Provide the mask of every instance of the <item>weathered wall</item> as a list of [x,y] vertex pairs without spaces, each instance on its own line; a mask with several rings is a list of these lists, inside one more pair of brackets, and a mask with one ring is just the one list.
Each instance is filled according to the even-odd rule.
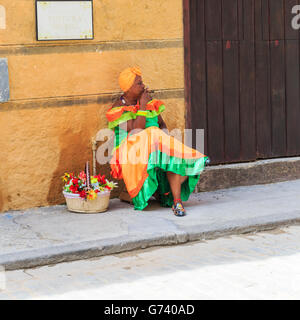
[[[78,171],[83,169],[86,160],[92,160],[91,139],[98,130],[107,126],[105,114],[113,98],[119,91],[117,80],[119,72],[129,66],[138,65],[142,68],[144,81],[150,88],[156,90],[155,97],[163,99],[168,108],[163,116],[170,128],[184,128],[184,69],[183,44],[182,1],[178,0],[94,0],[94,40],[36,42],[35,0],[0,0],[6,12],[6,24],[4,29],[0,29],[0,56],[8,59],[10,83],[10,102],[0,104],[0,211],[62,203],[60,176],[66,171]],[[108,173],[110,169],[106,166],[103,170]]]

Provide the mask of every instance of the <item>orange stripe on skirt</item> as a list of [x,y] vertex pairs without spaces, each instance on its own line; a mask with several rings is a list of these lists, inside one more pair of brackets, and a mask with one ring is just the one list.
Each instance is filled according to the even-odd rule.
[[114,153],[110,163],[113,177],[117,179],[123,179],[129,194],[132,198],[136,197],[148,176],[147,170],[149,157],[152,152],[160,151],[170,156],[185,159],[197,159],[206,156],[196,150],[189,147],[173,137],[167,134],[162,130],[156,127],[150,127],[139,132],[133,135],[128,136],[126,140]]

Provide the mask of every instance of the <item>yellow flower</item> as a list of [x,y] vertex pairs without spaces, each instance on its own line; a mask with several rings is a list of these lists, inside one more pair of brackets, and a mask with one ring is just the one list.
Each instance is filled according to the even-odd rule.
[[69,180],[70,176],[68,173],[65,173],[63,177],[62,178],[63,181],[66,182]]
[[97,193],[93,190],[92,189],[88,191],[87,195],[87,199],[90,200],[95,200],[97,197]]
[[91,183],[97,183],[98,181],[98,179],[93,176],[91,176]]

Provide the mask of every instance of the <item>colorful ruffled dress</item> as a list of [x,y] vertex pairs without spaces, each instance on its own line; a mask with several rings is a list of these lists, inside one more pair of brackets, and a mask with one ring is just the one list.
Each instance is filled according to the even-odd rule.
[[[109,122],[108,127],[114,131],[114,145],[113,156],[110,162],[112,176],[117,179],[123,179],[129,194],[133,200],[134,208],[138,210],[142,210],[148,205],[148,201],[157,190],[160,197],[161,206],[171,207],[173,203],[173,198],[169,183],[165,172],[170,171],[183,176],[189,176],[182,185],[181,192],[181,200],[186,202],[197,185],[201,172],[204,168],[208,157],[193,149],[186,146],[178,140],[159,129],[158,117],[165,109],[164,104],[158,100],[152,100],[147,105],[147,111],[139,110],[139,105],[133,106],[127,106],[113,107],[109,109],[106,115]],[[136,119],[137,116],[146,116],[146,122],[145,129],[133,134],[129,134],[120,128],[120,124],[132,119]]]

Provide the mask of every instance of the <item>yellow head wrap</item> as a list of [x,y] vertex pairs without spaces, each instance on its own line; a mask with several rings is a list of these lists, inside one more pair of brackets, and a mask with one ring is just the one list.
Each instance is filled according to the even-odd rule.
[[135,80],[136,76],[141,76],[141,71],[139,67],[131,67],[133,68],[128,68],[121,72],[120,76],[119,77],[119,84],[122,91],[125,92],[129,90],[133,84]]

